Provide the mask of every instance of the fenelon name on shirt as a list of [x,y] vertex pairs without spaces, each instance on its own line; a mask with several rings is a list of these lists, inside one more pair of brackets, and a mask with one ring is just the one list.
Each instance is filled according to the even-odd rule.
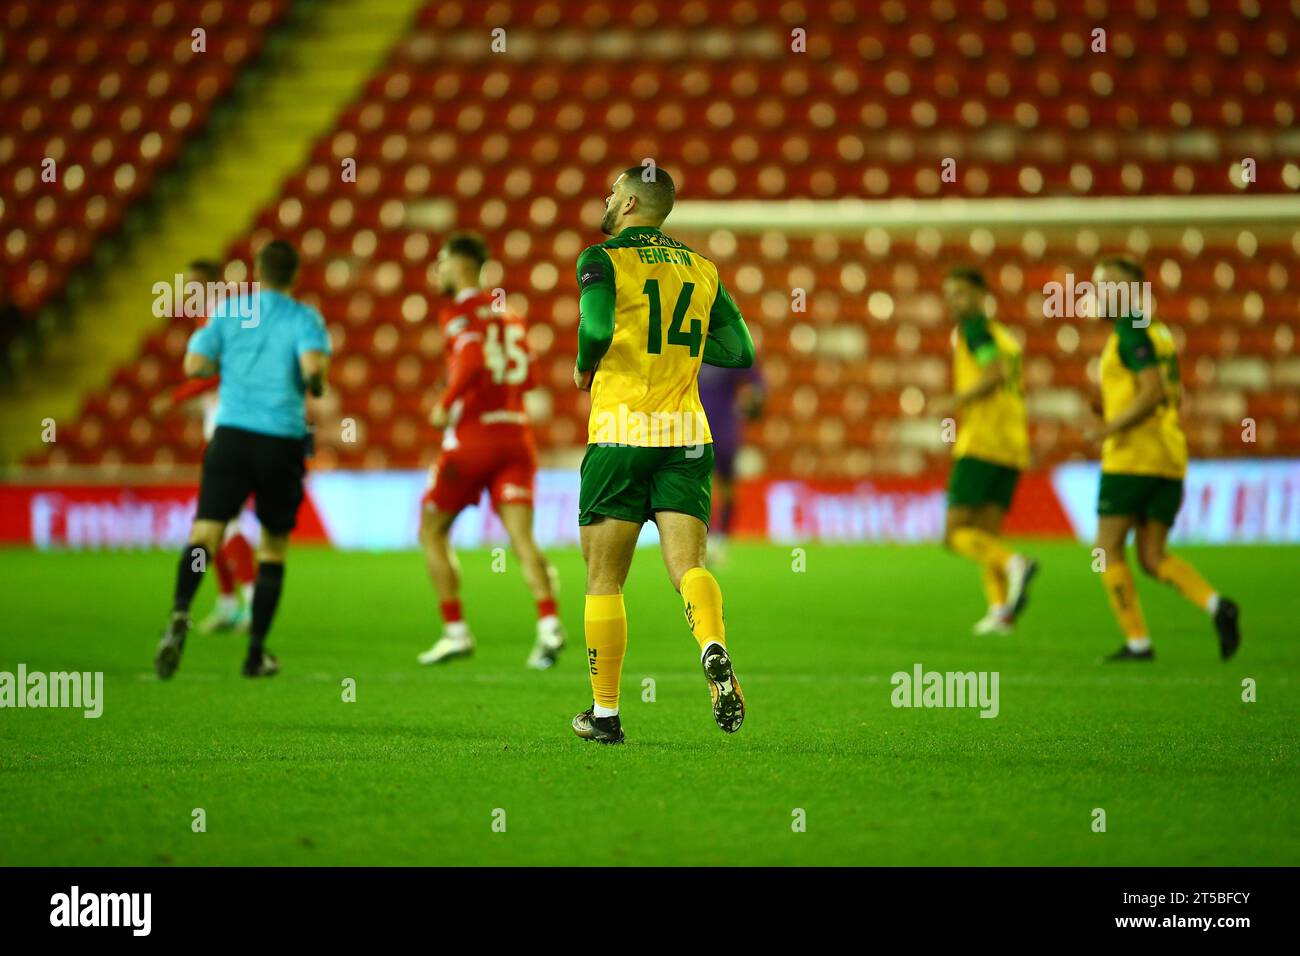
[[684,249],[664,247],[638,247],[636,251],[641,262],[650,265],[665,263],[683,265],[688,267],[693,265],[693,261],[689,252]]

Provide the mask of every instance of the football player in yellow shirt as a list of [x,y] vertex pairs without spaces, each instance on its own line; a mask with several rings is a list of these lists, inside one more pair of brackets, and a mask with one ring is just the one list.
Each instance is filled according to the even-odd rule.
[[1167,552],[1166,541],[1181,504],[1188,456],[1187,443],[1180,422],[1181,385],[1177,349],[1170,329],[1132,305],[1147,299],[1132,292],[1126,299],[1107,293],[1122,283],[1139,289],[1145,281],[1142,266],[1128,257],[1116,256],[1100,259],[1093,272],[1098,317],[1115,324],[1101,355],[1100,379],[1104,420],[1089,427],[1088,436],[1103,443],[1096,546],[1103,551],[1102,579],[1126,641],[1110,661],[1153,661],[1154,652],[1125,552],[1129,531],[1135,529],[1139,562],[1146,573],[1170,586],[1213,618],[1223,660],[1231,659],[1240,642],[1238,606],[1207,583],[1190,563]]
[[656,521],[668,576],[683,600],[686,620],[700,648],[701,663],[711,691],[714,720],[723,731],[734,734],[744,721],[745,703],[726,647],[721,588],[705,566],[714,454],[708,424],[698,394],[697,377],[701,363],[747,369],[754,361],[754,346],[744,322],[711,261],[660,230],[675,201],[675,185],[666,171],[649,164],[624,171],[614,182],[600,228],[612,238],[584,250],[576,263],[580,300],[579,347],[573,375],[577,388],[591,391],[588,446],[581,468],[579,507],[580,542],[588,573],[584,619],[593,705],[573,718],[573,730],[581,739],[620,744],[625,737],[619,716],[619,686],[627,639],[627,618],[622,592],[643,523]]
[[1021,471],[1028,466],[1029,452],[1026,413],[1021,384],[1022,348],[1008,330],[986,315],[987,282],[979,269],[959,266],[949,271],[943,289],[946,304],[957,324],[953,334],[953,394],[931,400],[928,411],[943,418],[957,415],[944,543],[950,550],[981,565],[988,608],[985,616],[972,627],[975,634],[1007,634],[1026,605],[1029,584],[1037,571],[1037,562],[1004,546],[999,535],[1005,512],[1010,508]]

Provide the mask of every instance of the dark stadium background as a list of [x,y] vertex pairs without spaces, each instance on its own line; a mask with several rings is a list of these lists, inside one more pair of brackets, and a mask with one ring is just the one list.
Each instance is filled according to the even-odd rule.
[[[439,439],[425,418],[442,369],[432,258],[451,227],[482,230],[497,254],[487,276],[528,319],[547,392],[534,413],[545,466],[572,472],[584,442],[586,399],[569,384],[578,316],[573,260],[592,241],[613,173],[651,157],[676,177],[681,203],[667,227],[714,258],[753,330],[769,396],[763,417],[748,425],[738,530],[781,537],[933,537],[949,450],[923,401],[948,386],[950,325],[939,299],[941,276],[954,263],[978,264],[990,276],[1000,317],[1022,338],[1036,468],[1010,530],[1068,535],[1087,475],[1052,468],[1096,457],[1075,426],[1089,401],[1105,330],[1091,320],[1044,317],[1044,284],[1087,276],[1097,253],[1126,251],[1142,260],[1181,347],[1192,458],[1247,463],[1300,456],[1299,220],[1300,3],[1178,0],[921,2],[511,3],[242,0],[15,0],[0,15],[0,204],[5,541],[86,544],[175,543],[204,443],[197,415],[152,416],[148,402],[180,380],[180,356],[194,320],[154,318],[151,289],[199,256],[229,259],[228,278],[243,279],[252,250],[273,235],[291,239],[304,254],[299,294],[325,314],[336,351],[329,398],[318,406],[314,480],[338,470],[329,498],[371,512],[391,501],[351,473],[426,468]],[[1178,533],[1208,539],[1296,538],[1295,469],[1274,462],[1260,470],[1195,466],[1189,481],[1210,506],[1190,509]],[[570,540],[566,483],[542,504],[557,540]],[[390,536],[360,543],[400,543],[413,527],[412,477]]]

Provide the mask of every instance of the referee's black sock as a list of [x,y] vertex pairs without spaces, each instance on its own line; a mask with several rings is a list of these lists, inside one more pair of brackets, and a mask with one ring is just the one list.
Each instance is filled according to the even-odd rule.
[[263,560],[259,562],[257,576],[253,592],[250,634],[249,659],[260,658],[266,636],[269,632],[282,590],[285,568],[283,562],[271,562]]
[[173,613],[188,613],[207,566],[209,555],[207,549],[201,545],[192,542],[186,545],[178,564],[173,606]]

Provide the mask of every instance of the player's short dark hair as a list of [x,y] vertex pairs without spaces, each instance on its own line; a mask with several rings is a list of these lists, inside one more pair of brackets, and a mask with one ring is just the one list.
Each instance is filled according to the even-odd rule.
[[256,259],[262,279],[278,287],[287,287],[292,284],[296,276],[299,264],[298,254],[291,244],[283,240],[274,240],[265,244],[257,253]]
[[189,272],[199,277],[206,282],[215,282],[220,280],[224,270],[219,262],[209,259],[195,259],[189,263],[188,268]]
[[449,235],[444,246],[450,255],[462,256],[473,260],[480,269],[490,258],[490,252],[487,242],[479,233],[471,231],[459,231]]
[[989,286],[981,270],[975,266],[965,265],[953,266],[948,272],[947,278],[963,281],[981,290],[988,291]]
[[1131,256],[1120,254],[1115,254],[1102,257],[1097,263],[1097,267],[1110,267],[1119,269],[1127,274],[1134,280],[1140,282],[1145,281],[1145,271],[1139,262]]
[[647,208],[647,212],[665,219],[674,206],[676,191],[675,183],[669,173],[657,165],[646,164],[627,168],[622,173],[631,184],[630,188]]

